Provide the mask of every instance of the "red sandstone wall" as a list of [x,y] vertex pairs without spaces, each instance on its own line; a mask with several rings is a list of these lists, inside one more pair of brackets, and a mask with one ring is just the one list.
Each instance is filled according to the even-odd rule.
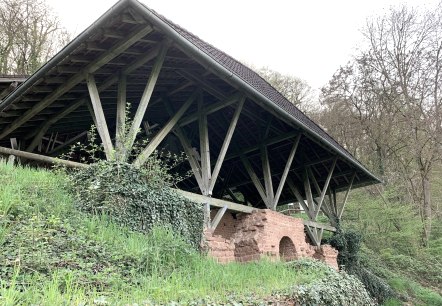
[[[290,217],[274,211],[268,210],[256,210],[250,214],[237,214],[235,219],[231,213],[226,212],[214,232],[207,231],[205,234],[205,247],[208,251],[208,255],[216,258],[219,262],[224,263],[234,261],[245,262],[259,259],[264,256],[276,259],[280,259],[280,246],[284,250],[283,259],[288,260],[297,259],[303,257],[311,257],[325,262],[338,270],[337,259],[337,251],[330,246],[324,245],[319,249],[306,242],[308,240],[304,232],[304,227],[302,219]],[[215,216],[217,211],[215,210],[211,212],[212,220]]]

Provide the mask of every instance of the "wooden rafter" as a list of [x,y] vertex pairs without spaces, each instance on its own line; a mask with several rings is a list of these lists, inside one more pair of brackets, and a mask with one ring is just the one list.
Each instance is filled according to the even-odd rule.
[[76,85],[85,79],[86,75],[91,74],[98,70],[101,67],[113,59],[140,39],[150,33],[153,29],[149,26],[143,25],[133,32],[124,40],[118,43],[84,68],[78,73],[73,76],[61,86],[60,86],[52,92],[46,97],[23,114],[1,131],[0,136],[0,140],[11,133],[37,114],[50,105],[57,99]]

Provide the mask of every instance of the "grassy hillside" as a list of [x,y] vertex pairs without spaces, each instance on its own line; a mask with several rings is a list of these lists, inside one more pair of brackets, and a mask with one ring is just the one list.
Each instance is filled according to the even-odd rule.
[[[266,260],[254,263],[220,265],[200,254],[168,228],[156,227],[147,235],[120,227],[107,218],[84,213],[77,210],[69,189],[65,175],[41,170],[8,166],[0,162],[0,305],[125,305],[172,304],[176,302],[183,304],[229,303],[262,304],[267,301],[298,300],[311,305],[313,300],[333,300],[336,305],[350,305],[357,300],[368,302],[358,281],[344,274],[335,272],[321,263],[310,261],[301,261],[294,263],[271,262]],[[322,297],[316,297],[318,290],[324,292]]]
[[433,222],[433,236],[428,247],[422,247],[422,224],[419,216],[415,214],[415,210],[409,204],[401,202],[400,198],[392,191],[386,192],[383,199],[378,196],[374,196],[362,189],[353,192],[350,198],[343,217],[343,227],[355,229],[363,235],[364,246],[361,253],[361,262],[386,281],[398,293],[398,298],[388,305],[401,305],[405,302],[415,305],[442,305],[442,241],[441,220],[436,217]]

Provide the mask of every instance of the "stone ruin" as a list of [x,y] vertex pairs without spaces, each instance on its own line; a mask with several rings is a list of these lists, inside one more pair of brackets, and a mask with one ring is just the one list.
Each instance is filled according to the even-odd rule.
[[[304,225],[302,219],[289,216],[267,209],[262,210],[258,209],[249,214],[241,213],[235,215],[226,211],[214,232],[206,231],[205,236],[204,247],[207,251],[208,255],[216,259],[221,263],[226,263],[235,261],[240,262],[246,262],[258,260],[262,257],[277,259],[288,261],[306,257],[313,258],[323,261],[333,268],[338,269],[337,259],[338,251],[329,245],[324,245],[317,247],[310,244],[309,240],[304,231]],[[211,212],[211,217],[215,217],[217,210]]]

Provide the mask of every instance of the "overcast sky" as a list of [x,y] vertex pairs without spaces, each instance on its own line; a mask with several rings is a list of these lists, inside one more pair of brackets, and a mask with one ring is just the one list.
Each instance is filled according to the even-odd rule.
[[[360,30],[368,17],[382,14],[391,6],[397,6],[404,2],[399,0],[289,0],[276,0],[272,1],[256,0],[225,0],[221,1],[199,0],[141,0],[151,8],[237,59],[259,67],[265,66],[283,73],[297,76],[305,80],[315,89],[325,85],[339,66],[345,64],[355,52],[361,39]],[[81,32],[116,2],[116,0],[77,0],[73,1],[57,0],[47,0],[67,28],[77,34]],[[409,6],[423,5],[433,6],[439,0],[407,0]]]

